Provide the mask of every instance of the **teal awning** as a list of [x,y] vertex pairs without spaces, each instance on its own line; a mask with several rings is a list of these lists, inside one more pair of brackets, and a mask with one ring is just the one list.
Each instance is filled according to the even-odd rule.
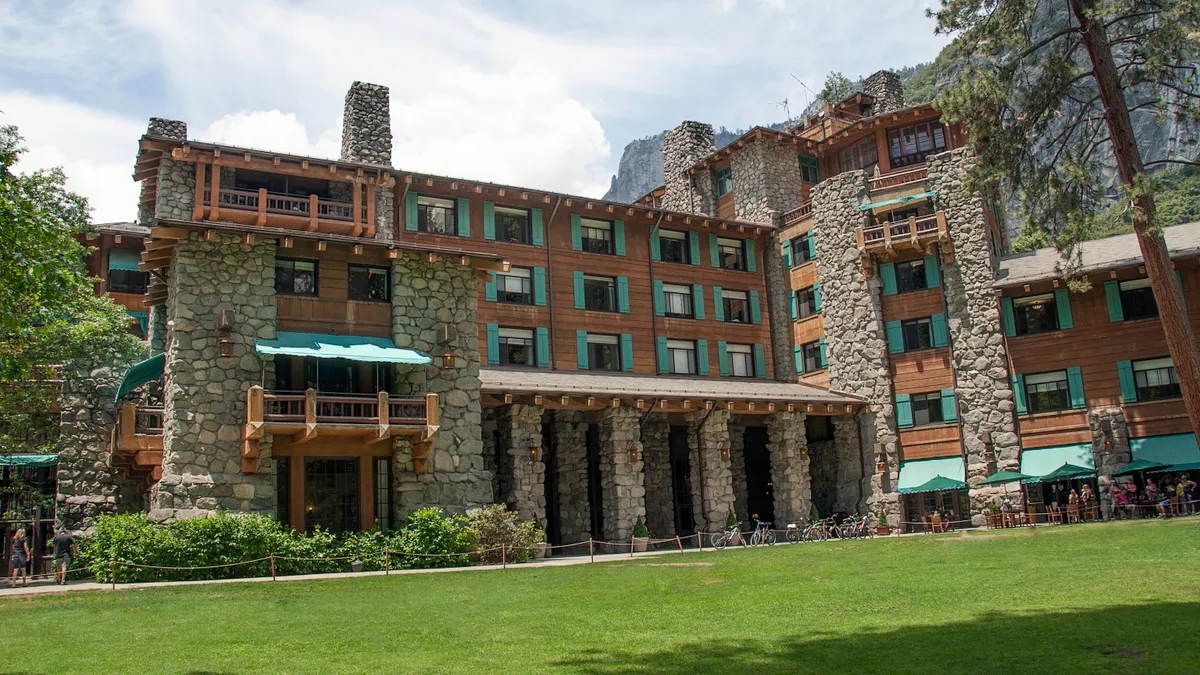
[[1159,472],[1187,472],[1200,470],[1200,462],[1193,462],[1191,463],[1178,464],[1163,468],[1147,471],[1152,473]]
[[145,360],[130,366],[126,371],[118,387],[114,400],[118,401],[128,393],[149,382],[159,379],[163,376],[165,365],[165,354],[160,353]]
[[1130,447],[1133,459],[1150,461],[1169,466],[1196,463],[1200,462],[1200,451],[1194,434],[1189,433],[1137,438],[1130,438]]
[[874,202],[862,205],[858,207],[858,211],[865,211],[880,207],[898,204],[938,195],[939,191],[930,191],[878,202]]
[[346,359],[356,361],[426,365],[432,362],[429,356],[415,350],[398,348],[389,338],[343,335],[321,334],[278,331],[276,340],[255,340],[256,351],[261,355],[283,355],[335,359]]
[[144,334],[148,332],[148,312],[144,311],[128,310],[125,312],[133,319],[137,320]]
[[951,479],[960,482],[965,481],[965,468],[961,457],[947,457],[934,459],[906,461],[902,462],[899,475],[898,486],[898,491],[902,493],[913,492],[935,478],[939,477]]
[[902,494],[907,494],[929,492],[936,492],[966,488],[967,484],[962,481],[949,478],[939,475],[921,485],[914,488],[902,488],[898,491]]
[[1029,483],[1048,482],[1081,478],[1090,478],[1095,476],[1095,471],[1091,468],[1065,463],[1053,471],[1045,475],[1025,481]]
[[128,249],[111,249],[108,256],[109,262],[109,270],[117,270],[140,271],[139,264],[141,256],[139,251]]
[[1020,472],[1032,476],[1043,476],[1056,470],[1064,464],[1070,464],[1094,470],[1094,461],[1091,444],[1075,444],[1069,445],[1030,449],[1022,449],[1020,457]]
[[1171,466],[1164,464],[1148,460],[1143,460],[1139,459],[1123,466],[1112,474],[1113,477],[1118,477],[1146,471],[1156,471],[1167,470]]
[[1035,477],[1018,472],[1004,471],[1000,471],[980,481],[977,485],[989,485],[1004,484],[1026,480]]
[[0,467],[27,467],[32,468],[53,466],[57,464],[58,458],[58,454],[14,454],[12,455],[0,455]]

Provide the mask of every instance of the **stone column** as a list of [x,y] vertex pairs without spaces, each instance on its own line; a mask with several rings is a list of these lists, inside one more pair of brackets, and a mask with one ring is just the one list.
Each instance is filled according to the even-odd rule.
[[873,453],[868,449],[861,448],[859,432],[864,423],[860,416],[852,415],[842,415],[833,418],[834,436],[833,447],[835,454],[835,478],[836,484],[833,510],[854,513],[865,513],[868,507],[866,497],[871,494],[872,478],[875,470]]
[[764,238],[764,262],[767,303],[769,310],[767,320],[771,337],[771,349],[774,380],[781,382],[797,382],[799,377],[795,371],[793,351],[795,343],[794,325],[790,315],[791,277],[790,270],[784,266],[781,248],[783,244],[779,234],[783,227],[782,215],[778,212],[770,212],[770,222],[776,229]]
[[[831,440],[824,441],[808,442],[808,452],[810,460],[809,467],[809,477],[811,496],[811,504],[815,505],[819,513],[823,516],[833,512],[838,493],[837,484],[837,471],[835,442]],[[803,521],[807,522],[807,513]]]
[[895,72],[888,70],[880,70],[863,80],[862,93],[872,96],[875,100],[872,110],[872,115],[880,115],[899,110],[904,108],[903,84],[900,78]]
[[558,410],[553,425],[557,456],[557,499],[559,511],[559,522],[561,541],[565,544],[581,542],[592,538],[588,475],[587,434],[588,425],[584,422],[582,413],[578,411]]
[[341,160],[390,166],[392,158],[392,135],[390,125],[390,111],[389,88],[355,80],[345,96],[341,148]]
[[[953,263],[943,265],[943,287],[952,359],[956,373],[956,394],[964,447],[967,457],[967,480],[973,486],[996,470],[1018,470],[1020,451],[1013,412],[1014,406],[1005,342],[1000,322],[999,303],[992,285],[994,270],[991,254],[990,229],[985,218],[983,197],[966,186],[967,173],[977,160],[966,148],[933,156],[928,161],[928,188],[939,192],[937,206],[946,216],[953,253]],[[980,526],[986,522],[985,507],[998,493],[997,488],[972,487],[970,493],[973,523]]]
[[711,173],[705,172],[694,177],[687,175],[687,170],[715,151],[714,134],[712,125],[692,121],[685,121],[665,134],[663,144],[664,180],[665,191],[662,201],[662,209],[712,216],[716,213],[715,187]]
[[774,515],[777,527],[792,523],[807,523],[812,494],[811,488],[804,413],[778,412],[767,417],[768,447],[770,452],[774,502]]
[[1128,431],[1123,408],[1111,408],[1089,410],[1089,421],[1092,438],[1092,448],[1097,476],[1102,509],[1110,518],[1113,514],[1111,489],[1113,481],[1112,473],[1132,460]]
[[746,426],[743,419],[737,415],[730,415],[727,425],[728,429],[730,448],[729,457],[732,476],[734,499],[734,510],[737,517],[742,523],[750,523],[748,500],[748,482],[745,455],[745,441],[744,437]]
[[723,529],[728,514],[734,510],[733,476],[729,459],[720,455],[722,446],[729,447],[730,441],[728,427],[730,415],[726,409],[715,409],[711,411],[702,410],[687,414],[689,429],[689,446],[692,450],[693,486],[699,506],[696,510],[697,529],[706,533],[718,532]]
[[[635,408],[624,407],[610,408],[598,413],[600,460],[600,475],[603,493],[604,529],[603,540],[615,542],[625,542],[630,538],[636,520],[646,517],[644,460],[642,454],[639,424],[641,412]],[[633,457],[633,449],[637,449],[637,458]]]
[[546,527],[545,464],[541,455],[542,445],[542,422],[543,406],[513,404],[500,408],[497,412],[499,450],[507,455],[506,460],[511,463],[511,473],[503,499],[509,509],[517,513],[521,520],[536,520],[541,527]]
[[500,468],[496,460],[496,452],[495,437],[498,426],[496,415],[496,408],[484,408],[481,413],[482,466],[484,471],[492,473],[492,503],[502,503],[503,499],[499,489],[498,474]]
[[656,413],[649,416],[641,428],[642,452],[645,469],[646,511],[646,523],[650,536],[654,538],[668,538],[676,535],[675,527],[672,470],[670,458],[669,437],[670,427],[666,415]]
[[770,223],[772,212],[782,214],[802,204],[802,182],[796,150],[792,145],[780,145],[774,141],[759,140],[749,144],[731,154],[731,168],[734,185],[734,198],[735,214],[738,219],[761,223]]

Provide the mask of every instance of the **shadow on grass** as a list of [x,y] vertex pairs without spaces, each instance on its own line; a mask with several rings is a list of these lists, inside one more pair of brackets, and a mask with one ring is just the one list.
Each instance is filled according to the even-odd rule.
[[943,625],[906,627],[887,631],[842,635],[815,629],[808,635],[777,643],[694,643],[664,651],[648,651],[653,645],[632,646],[628,653],[585,651],[553,664],[567,671],[583,673],[657,673],[667,675],[696,675],[702,673],[1007,673],[1200,673],[1200,603],[1179,602],[1115,607],[1099,611],[1021,615],[993,612],[971,621]]

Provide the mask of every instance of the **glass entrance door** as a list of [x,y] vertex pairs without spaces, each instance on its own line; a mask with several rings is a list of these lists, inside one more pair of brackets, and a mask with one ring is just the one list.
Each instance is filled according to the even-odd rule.
[[311,531],[317,526],[334,533],[351,532],[360,530],[359,458],[333,459],[305,458],[304,465],[305,531]]

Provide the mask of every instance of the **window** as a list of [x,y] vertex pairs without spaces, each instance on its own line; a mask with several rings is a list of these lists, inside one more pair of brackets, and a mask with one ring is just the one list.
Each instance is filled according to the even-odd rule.
[[613,228],[611,222],[591,219],[580,218],[582,251],[591,253],[614,254],[613,237]]
[[946,136],[944,126],[937,120],[899,129],[888,130],[889,153],[892,167],[897,168],[923,162],[928,156],[946,150]]
[[748,297],[746,292],[730,290],[722,290],[722,299],[725,321],[735,323],[751,323],[751,316],[749,306]]
[[817,313],[816,300],[816,295],[814,287],[810,286],[799,290],[795,292],[797,312],[797,319],[802,319]]
[[140,252],[132,249],[113,249],[108,252],[108,260],[107,291],[118,293],[145,294],[147,288],[149,273],[140,271],[139,264],[141,257]]
[[1026,335],[1058,330],[1059,326],[1055,297],[1052,293],[1013,299],[1013,316],[1016,335]]
[[[331,533],[338,534],[360,530],[359,513],[359,459],[334,459],[296,458],[304,462],[305,510],[305,530],[311,532],[318,526]],[[361,461],[369,461],[367,457]]]
[[1139,279],[1119,282],[1120,301],[1124,320],[1134,320],[1157,317],[1158,311],[1149,278]]
[[688,375],[697,373],[696,345],[693,341],[667,340],[668,363],[671,374],[683,374]]
[[794,266],[812,260],[812,248],[809,244],[809,240],[811,236],[811,232],[802,235],[791,240],[792,257]]
[[525,244],[531,243],[531,222],[529,210],[508,207],[494,206],[494,212],[496,231],[496,237],[497,241]]
[[1178,378],[1171,357],[1133,362],[1134,379],[1136,387],[1137,401],[1141,402],[1181,397],[1181,390]]
[[878,162],[878,156],[876,142],[873,136],[839,152],[839,167],[842,172],[859,169],[871,174]]
[[386,302],[390,300],[390,272],[389,268],[350,265],[348,275],[348,295],[350,300]]
[[715,178],[716,184],[717,196],[720,197],[733,191],[734,187],[731,167],[727,166],[717,170]]
[[500,328],[498,333],[499,337],[499,364],[504,365],[529,366],[536,365],[536,360],[534,336],[534,331],[530,329]]
[[694,318],[692,291],[690,287],[683,285],[663,284],[663,294],[665,305],[665,315],[674,318]]
[[614,277],[583,275],[585,309],[596,311],[617,311],[615,281]]
[[913,426],[918,426],[943,423],[942,397],[941,392],[931,392],[920,394],[914,394],[910,397],[913,421]]
[[508,273],[496,273],[496,300],[501,303],[532,305],[533,299],[531,281],[532,269],[520,267],[511,267]]
[[375,514],[376,522],[381,532],[386,533],[391,531],[392,496],[393,492],[391,488],[392,480],[392,463],[390,457],[373,457],[374,467],[375,501]]
[[901,326],[903,338],[904,351],[914,351],[933,347],[932,323],[929,317],[902,321]]
[[801,345],[801,354],[803,362],[803,372],[807,373],[819,370],[825,367],[822,363],[820,341],[815,341]]
[[318,296],[318,261],[297,260],[277,258],[275,265],[275,289],[276,293],[311,296]]
[[899,223],[907,221],[911,218],[921,216],[919,207],[909,209],[898,209],[890,211],[884,214],[877,214],[876,219],[879,224],[888,223]]
[[420,195],[417,199],[418,219],[418,231],[439,234],[453,235],[457,233],[455,200]]
[[729,344],[726,349],[730,365],[730,374],[735,377],[755,377],[755,367],[752,349],[751,345],[733,344]]
[[719,264],[723,269],[734,270],[747,270],[744,246],[743,240],[724,238],[717,238]]
[[686,232],[667,230],[660,230],[659,235],[661,261],[686,264],[691,263]]
[[898,293],[912,292],[928,288],[925,266],[925,261],[921,259],[894,264]]
[[820,183],[818,161],[816,157],[804,155],[799,155],[798,158],[802,181],[809,183]]
[[595,335],[588,333],[587,339],[588,368],[592,370],[621,371],[622,367],[619,343],[619,337],[615,335]]
[[1061,370],[1041,374],[1024,376],[1026,406],[1029,413],[1051,412],[1070,409],[1071,405],[1069,385],[1066,370]]

